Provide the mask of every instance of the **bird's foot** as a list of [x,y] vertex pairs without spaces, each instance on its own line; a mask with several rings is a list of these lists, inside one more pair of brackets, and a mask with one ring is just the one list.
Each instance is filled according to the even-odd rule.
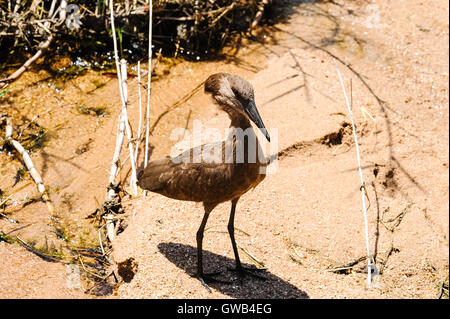
[[258,279],[262,280],[266,280],[267,278],[258,274],[258,272],[262,272],[266,270],[266,268],[252,268],[240,266],[238,267],[232,268],[228,268],[229,271],[236,272],[240,277],[251,276]]
[[202,284],[210,293],[212,292],[209,286],[207,285],[210,283],[214,283],[231,284],[231,282],[214,278],[213,276],[215,276],[220,274],[223,272],[212,272],[214,273],[202,274],[197,274],[197,276]]

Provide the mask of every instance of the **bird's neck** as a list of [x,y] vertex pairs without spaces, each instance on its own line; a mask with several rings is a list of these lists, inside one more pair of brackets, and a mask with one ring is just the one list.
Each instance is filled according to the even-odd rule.
[[228,99],[220,98],[221,97],[216,97],[216,101],[220,108],[222,110],[227,113],[231,120],[230,127],[231,128],[241,128],[244,130],[250,127],[251,127],[251,125],[249,119],[241,112],[237,110],[238,106],[233,105]]
[[242,138],[240,133],[247,135],[254,136],[257,142],[257,139],[249,119],[240,112],[234,110],[231,112],[227,112],[231,118],[231,122],[229,128],[229,134],[227,140],[228,142],[232,142],[234,145],[244,142],[242,141],[236,140],[236,135]]
[[229,116],[231,120],[228,137],[225,141],[225,147],[232,147],[234,156],[233,162],[236,162],[236,153],[238,150],[243,153],[244,162],[246,162],[249,157],[249,152],[258,152],[258,154],[251,154],[257,157],[256,161],[259,163],[259,159],[262,158],[259,154],[262,150],[255,132],[248,118],[241,112],[232,107],[226,103],[219,103],[223,111],[225,111]]
[[248,118],[239,112],[236,111],[231,114],[229,114],[229,115],[231,119],[230,128],[240,128],[244,130],[245,130],[252,127],[250,122]]
[[228,135],[224,145],[233,150],[233,163],[237,163],[255,165],[258,167],[265,164],[265,156],[256,134],[248,118],[238,112],[234,112],[231,116],[231,122]]

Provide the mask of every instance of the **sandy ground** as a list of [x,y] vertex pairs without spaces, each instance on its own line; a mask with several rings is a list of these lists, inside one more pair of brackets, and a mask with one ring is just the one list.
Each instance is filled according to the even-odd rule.
[[[269,175],[259,186],[242,197],[237,206],[236,226],[241,258],[247,265],[264,265],[266,281],[250,278],[239,279],[226,269],[235,263],[226,227],[231,203],[220,204],[210,216],[204,241],[205,271],[225,271],[219,278],[230,280],[232,284],[211,284],[211,294],[193,276],[196,269],[196,248],[195,235],[204,212],[200,204],[176,201],[154,194],[125,202],[127,228],[114,241],[111,256],[117,263],[132,264],[123,283],[107,297],[120,298],[436,298],[444,281],[448,288],[449,242],[449,201],[448,22],[448,3],[444,1],[341,1],[342,6],[331,3],[315,4],[289,0],[285,21],[260,32],[263,43],[245,42],[240,47],[230,48],[224,61],[160,65],[159,76],[153,83],[152,124],[162,115],[151,137],[153,159],[169,154],[176,141],[170,139],[171,130],[180,127],[192,129],[194,120],[201,120],[204,127],[216,127],[222,132],[230,123],[201,91],[179,107],[166,113],[166,108],[188,93],[210,74],[219,71],[236,73],[250,80],[254,86],[258,108],[267,127],[278,130],[276,145],[266,151],[271,154],[283,150],[274,174]],[[19,204],[33,195],[32,185],[12,197],[19,209],[8,216],[30,226],[23,228],[0,218],[1,230],[42,246],[96,245],[96,233],[85,217],[94,211],[104,194],[114,142],[118,100],[117,83],[92,72],[69,82],[56,93],[55,87],[41,82],[25,87],[32,77],[45,78],[45,74],[24,76],[17,83],[15,92],[3,107],[13,107],[30,115],[45,112],[39,119],[41,126],[54,128],[54,136],[43,150],[32,155],[50,190],[58,212],[56,227],[65,230],[69,241],[62,241],[55,233],[55,219],[50,220],[44,204],[37,201],[23,207]],[[92,297],[82,293],[87,286],[67,288],[67,279],[74,274],[69,266],[42,260],[18,246],[2,243],[0,247],[1,269],[0,298],[43,297],[55,298]],[[382,273],[371,290],[366,287],[365,260],[358,262],[366,253],[360,186],[354,143],[344,97],[336,71],[335,57],[349,93],[351,80],[353,110],[359,139],[366,190],[370,205],[368,209],[370,248]],[[13,183],[15,171],[21,164],[3,156],[1,189],[5,189]],[[102,118],[78,114],[74,110],[78,102],[86,106],[105,106],[110,115]],[[137,93],[137,88],[130,93],[130,123],[137,123]],[[94,80],[105,82],[104,86],[95,90]],[[76,152],[80,147],[87,144],[87,152]],[[329,270],[337,267],[345,269],[338,273]]]

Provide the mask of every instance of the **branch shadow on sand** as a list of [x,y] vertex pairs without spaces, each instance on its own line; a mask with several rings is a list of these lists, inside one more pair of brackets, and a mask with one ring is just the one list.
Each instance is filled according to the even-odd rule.
[[[230,284],[216,283],[210,283],[209,286],[213,289],[234,298],[263,299],[309,299],[307,293],[299,289],[290,283],[271,273],[266,270],[258,274],[267,279],[263,280],[249,276],[245,276],[241,281],[233,272],[225,271],[221,274],[215,276],[215,278],[231,282]],[[171,262],[184,271],[191,277],[195,277],[196,272],[197,248],[193,246],[169,242],[171,243],[160,243],[158,246],[159,251]],[[234,267],[234,260],[205,250],[203,250],[203,263],[205,268],[205,273],[223,270]],[[212,265],[219,265],[221,269],[211,269]],[[251,267],[251,265],[242,263],[244,267]]]

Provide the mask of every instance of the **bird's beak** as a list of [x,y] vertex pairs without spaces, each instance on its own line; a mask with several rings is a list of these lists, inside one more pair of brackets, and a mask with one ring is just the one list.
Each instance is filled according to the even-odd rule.
[[264,124],[255,104],[254,100],[250,100],[249,104],[244,109],[246,113],[249,117],[263,133],[269,142],[270,142],[270,137]]

